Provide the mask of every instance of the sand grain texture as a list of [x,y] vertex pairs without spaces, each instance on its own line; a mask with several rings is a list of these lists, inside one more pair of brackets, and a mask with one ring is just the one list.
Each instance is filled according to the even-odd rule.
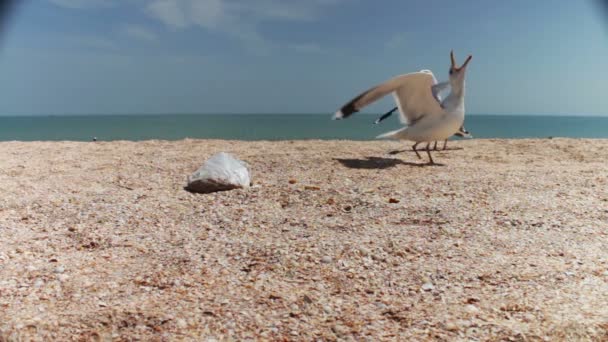
[[[435,160],[445,166],[421,167],[414,153],[388,154],[405,145],[395,142],[300,141],[288,142],[237,142],[213,140],[78,143],[74,142],[0,142],[0,340],[199,340],[203,337],[242,340],[510,340],[515,341],[608,340],[608,140],[547,139],[543,140],[477,140],[452,142],[450,151],[434,153]],[[221,151],[229,152],[251,165],[253,188],[203,195],[185,192],[186,178],[210,156]]]

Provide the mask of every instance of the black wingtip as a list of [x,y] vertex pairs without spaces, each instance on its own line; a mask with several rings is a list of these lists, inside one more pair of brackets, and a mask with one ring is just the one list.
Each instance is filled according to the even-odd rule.
[[392,109],[391,110],[384,114],[375,121],[374,124],[378,124],[379,123],[393,114],[398,108],[399,107],[396,107]]

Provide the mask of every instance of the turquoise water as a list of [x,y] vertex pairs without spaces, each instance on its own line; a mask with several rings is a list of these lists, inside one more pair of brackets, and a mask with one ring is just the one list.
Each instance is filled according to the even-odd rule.
[[[47,140],[63,140],[90,141],[94,136],[99,140],[129,140],[202,138],[250,140],[319,139],[342,139],[365,140],[373,139],[377,134],[400,128],[396,114],[376,126],[372,123],[379,115],[360,114],[346,120],[332,121],[330,115],[304,114],[232,114],[219,115],[108,115],[0,117],[0,141],[20,140],[24,141]],[[493,115],[467,115],[465,125],[475,138],[498,138],[565,137],[608,138],[608,117],[551,116]]]

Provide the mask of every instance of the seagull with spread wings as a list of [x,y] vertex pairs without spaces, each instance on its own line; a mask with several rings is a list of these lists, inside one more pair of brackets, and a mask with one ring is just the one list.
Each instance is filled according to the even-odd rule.
[[[461,67],[457,67],[453,51],[450,53],[451,65],[449,72],[449,81],[438,83],[432,72],[428,69],[395,77],[364,92],[347,103],[333,115],[335,120],[346,118],[359,111],[366,106],[391,93],[394,97],[400,114],[400,121],[407,126],[401,129],[383,134],[377,137],[414,141],[413,149],[420,159],[420,156],[416,148],[420,143],[427,142],[426,151],[429,157],[429,163],[434,164],[430,151],[431,142],[444,140],[457,133],[463,127],[465,112],[465,77],[467,66],[473,56],[469,56]],[[441,93],[450,89],[449,94],[443,99]]]

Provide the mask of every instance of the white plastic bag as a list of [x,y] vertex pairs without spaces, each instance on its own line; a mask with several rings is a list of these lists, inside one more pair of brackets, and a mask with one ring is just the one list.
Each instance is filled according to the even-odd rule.
[[229,190],[240,188],[246,188],[250,186],[250,175],[246,163],[237,159],[228,153],[221,152],[214,155],[204,163],[205,164],[189,177],[186,190],[194,192],[206,193]]

